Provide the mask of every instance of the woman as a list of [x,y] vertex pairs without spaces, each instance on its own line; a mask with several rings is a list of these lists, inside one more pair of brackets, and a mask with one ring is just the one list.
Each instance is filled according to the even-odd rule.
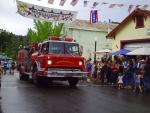
[[112,71],[111,78],[111,82],[112,84],[117,83],[118,73],[118,68],[117,63],[113,62],[111,68],[111,73]]
[[128,88],[131,88],[134,84],[134,73],[135,69],[134,68],[133,61],[131,60],[129,60],[129,64],[127,70],[127,82]]
[[143,78],[144,86],[145,90],[150,90],[150,59],[147,59],[146,62],[146,64],[144,68],[144,74]]

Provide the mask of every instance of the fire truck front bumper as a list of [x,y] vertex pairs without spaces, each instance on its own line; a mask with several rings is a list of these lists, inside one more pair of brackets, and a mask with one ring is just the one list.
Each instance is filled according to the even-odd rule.
[[73,72],[69,71],[71,72],[67,71],[48,71],[47,73],[47,77],[59,77],[57,78],[62,77],[66,77],[69,78],[67,77],[71,78],[69,77],[82,78],[87,78],[87,72]]
[[52,69],[48,70],[46,73],[45,71],[45,75],[46,77],[55,78],[68,78],[72,77],[77,78],[87,78],[87,74],[89,73],[85,72],[84,72],[76,70],[55,70]]

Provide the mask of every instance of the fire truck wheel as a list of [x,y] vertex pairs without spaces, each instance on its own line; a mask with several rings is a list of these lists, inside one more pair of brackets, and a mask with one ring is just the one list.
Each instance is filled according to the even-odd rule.
[[19,79],[21,80],[25,80],[24,79],[23,75],[19,75]]
[[36,86],[40,86],[40,81],[37,75],[38,71],[38,70],[35,66],[33,74],[33,82]]
[[20,80],[23,80],[28,81],[29,79],[29,75],[21,74],[19,76]]
[[72,87],[76,87],[77,83],[78,83],[79,79],[69,79],[68,82],[69,82],[69,86]]

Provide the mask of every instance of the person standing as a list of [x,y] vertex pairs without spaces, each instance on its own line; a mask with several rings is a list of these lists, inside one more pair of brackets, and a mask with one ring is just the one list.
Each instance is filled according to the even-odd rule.
[[143,77],[140,69],[139,68],[136,72],[135,84],[134,89],[133,91],[136,92],[138,88],[139,92],[140,93],[144,92],[142,91],[141,80]]
[[[0,62],[0,90],[1,88],[1,80],[3,73],[3,69],[1,65],[1,60]],[[1,100],[1,95],[0,98]]]
[[117,83],[118,73],[118,68],[116,62],[112,62],[111,71],[112,72],[111,77],[111,81],[112,85],[116,83]]
[[1,80],[3,73],[3,69],[1,65],[1,60],[0,62],[0,89],[1,87]]
[[147,57],[146,63],[144,69],[144,76],[143,77],[144,87],[146,91],[149,90],[150,90],[150,59],[148,58]]
[[92,67],[91,58],[89,59],[88,60],[86,64],[86,69],[88,73],[88,76],[89,78],[92,77]]

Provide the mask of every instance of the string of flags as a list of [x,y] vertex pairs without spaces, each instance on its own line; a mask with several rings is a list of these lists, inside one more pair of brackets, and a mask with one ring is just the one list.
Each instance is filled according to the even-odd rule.
[[[114,8],[119,7],[120,8],[124,7],[128,7],[128,11],[129,13],[135,8],[140,8],[144,10],[148,8],[150,6],[150,2],[149,4],[141,4],[143,5],[139,4],[136,5],[132,4],[125,4],[115,3],[101,2],[96,1],[96,2],[91,1],[87,0],[83,0],[84,7],[87,7],[90,2],[92,2],[92,4],[91,8],[93,8],[93,9],[97,7],[98,7],[98,5],[108,6],[108,8]],[[79,0],[71,0],[70,5],[75,6],[78,4]],[[60,0],[60,1],[59,5],[61,6],[65,6],[63,5],[65,4],[67,0]],[[53,4],[54,2],[54,0],[48,0],[48,4]]]

